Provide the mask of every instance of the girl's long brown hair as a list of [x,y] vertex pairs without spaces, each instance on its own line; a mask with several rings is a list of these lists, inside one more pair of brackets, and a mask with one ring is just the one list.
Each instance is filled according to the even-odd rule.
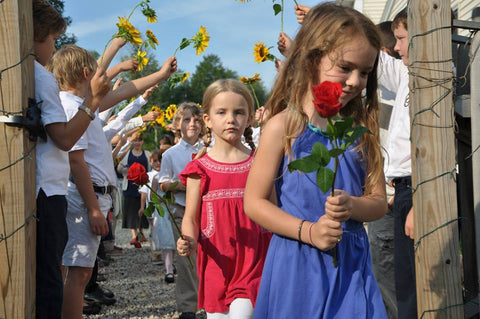
[[[269,118],[281,112],[288,106],[294,108],[295,112],[287,112],[286,133],[284,145],[286,154],[292,155],[291,149],[294,139],[300,135],[305,129],[308,118],[304,112],[302,104],[305,96],[313,85],[319,84],[318,72],[321,58],[333,52],[355,37],[364,37],[374,49],[381,50],[381,40],[376,27],[367,17],[353,9],[337,5],[333,3],[324,3],[311,8],[302,26],[288,51],[287,58],[277,78],[270,99],[266,102],[266,107],[269,111]],[[364,134],[360,140],[358,149],[366,163],[367,177],[365,187],[365,194],[370,193],[380,178],[383,167],[379,141],[377,82],[377,76],[378,54],[373,69],[368,75],[365,98],[359,95],[343,107],[340,112],[340,116],[353,116],[356,124],[367,127],[373,134]]]

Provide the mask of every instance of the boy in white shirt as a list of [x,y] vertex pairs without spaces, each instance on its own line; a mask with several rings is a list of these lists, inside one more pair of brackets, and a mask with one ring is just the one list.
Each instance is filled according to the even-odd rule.
[[110,83],[105,75],[106,62],[104,68],[99,68],[91,81],[91,91],[83,103],[84,109],[68,121],[59,98],[59,90],[55,77],[44,68],[55,50],[54,45],[55,39],[65,31],[66,24],[62,17],[50,4],[43,0],[33,0],[34,45],[36,57],[34,64],[35,80],[35,97],[37,101],[43,101],[40,105],[42,122],[47,134],[46,142],[39,140],[36,147],[36,203],[37,207],[36,270],[36,318],[61,319],[61,314],[63,291],[63,284],[61,272],[61,260],[64,248],[67,241],[67,226],[65,221],[67,206],[65,196],[67,192],[67,184],[70,168],[66,151],[71,148],[86,130],[91,120],[87,112],[94,112],[98,107],[100,101],[108,91],[110,87]]
[[[178,124],[178,128],[181,134],[181,140],[174,146],[165,151],[162,156],[162,163],[158,178],[160,190],[164,192],[170,187],[171,183],[178,182],[174,191],[175,193],[174,215],[176,224],[181,226],[185,209],[185,187],[180,181],[178,175],[192,159],[192,154],[197,153],[202,149],[203,145],[199,138],[204,126],[202,118],[202,113],[198,105],[194,103],[187,102],[180,105],[175,115],[173,122]],[[178,275],[175,290],[176,296],[177,310],[181,312],[179,319],[195,319],[195,313],[197,309],[198,281],[196,270],[196,259],[192,255],[193,269],[189,266],[188,259],[183,257],[177,258],[177,267]],[[179,235],[175,228],[173,230],[175,242],[179,239]]]
[[[100,240],[100,236],[108,233],[108,226],[105,218],[108,210],[111,206],[111,193],[116,184],[116,175],[114,170],[111,149],[97,112],[85,133],[68,153],[73,181],[68,184],[67,200],[68,204],[67,220],[68,232],[68,241],[63,254],[63,265],[69,268],[65,278],[64,295],[64,301],[62,311],[64,318],[81,318],[82,314],[84,289],[90,277],[95,261]],[[67,118],[75,117],[88,92],[90,80],[97,67],[97,63],[87,51],[76,46],[70,45],[63,47],[55,53],[49,66],[59,82],[60,96]],[[160,70],[148,76],[126,83],[116,90],[108,93],[102,101],[101,111],[114,105],[124,99],[142,92],[153,85],[166,79],[176,70],[176,59],[172,57],[165,62]],[[119,48],[115,47],[110,52],[108,48],[104,61],[114,57]]]

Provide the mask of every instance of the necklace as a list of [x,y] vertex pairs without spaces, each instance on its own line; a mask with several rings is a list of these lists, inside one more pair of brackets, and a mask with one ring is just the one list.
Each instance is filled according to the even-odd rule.
[[312,124],[309,122],[307,122],[307,125],[310,130],[317,134],[319,134],[325,137],[329,137],[328,136],[325,130],[320,129],[316,127]]

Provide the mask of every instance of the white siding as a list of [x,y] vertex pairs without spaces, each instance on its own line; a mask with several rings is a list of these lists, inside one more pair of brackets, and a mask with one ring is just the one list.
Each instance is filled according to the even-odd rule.
[[386,1],[384,0],[363,0],[363,13],[368,17],[376,24],[380,23],[381,18],[385,7]]

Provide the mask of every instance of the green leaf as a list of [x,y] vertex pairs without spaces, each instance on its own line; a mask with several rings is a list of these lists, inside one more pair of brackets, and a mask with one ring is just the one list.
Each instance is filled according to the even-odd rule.
[[162,205],[155,205],[158,212],[161,217],[164,217],[165,213],[164,209]]
[[337,133],[337,135],[340,139],[344,139],[345,137],[345,133],[352,130],[353,121],[354,121],[353,117],[346,117],[348,118],[341,119],[335,122],[334,126]]
[[320,166],[319,164],[312,155],[311,155],[304,158],[301,158],[293,161],[288,164],[288,168],[290,172],[297,170],[304,172],[312,172],[318,169]]
[[322,166],[327,166],[331,159],[329,152],[324,144],[318,142],[316,143],[315,143],[312,149],[312,156],[316,161],[318,163]]
[[186,39],[188,38],[183,38],[180,45],[179,49],[182,50],[190,45],[190,40]]
[[275,59],[276,59],[274,55],[270,54],[268,54],[267,57],[267,59],[271,61],[275,61]]
[[277,15],[282,11],[282,8],[280,4],[274,4],[273,6],[274,14]]
[[331,158],[332,157],[337,157],[344,153],[346,151],[342,149],[340,149],[334,148],[336,149],[332,149],[328,151],[328,152]]
[[336,131],[336,130],[335,126],[330,124],[331,123],[327,123],[326,131],[328,136],[329,136],[330,140],[332,140],[334,139],[332,138],[337,136]]
[[155,205],[151,203],[150,203],[147,208],[147,209],[144,210],[143,214],[147,217],[151,217],[154,211],[155,207]]
[[156,204],[159,204],[160,202],[159,196],[156,194],[152,192],[151,195],[151,201]]
[[347,136],[345,139],[345,143],[349,145],[350,145],[356,140],[366,133],[370,133],[370,130],[369,132],[368,128],[361,126],[355,126],[353,130],[347,134]]
[[317,179],[317,185],[319,188],[323,193],[327,193],[328,190],[332,188],[332,186],[334,174],[332,170],[328,168],[324,167],[320,167],[317,172],[316,181]]

